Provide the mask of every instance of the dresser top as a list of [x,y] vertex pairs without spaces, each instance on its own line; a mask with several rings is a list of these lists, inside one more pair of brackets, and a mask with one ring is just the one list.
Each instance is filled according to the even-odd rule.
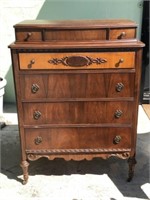
[[52,28],[61,29],[59,28],[71,29],[80,28],[78,29],[87,28],[113,28],[118,27],[116,28],[127,27],[137,27],[137,24],[133,21],[125,19],[115,19],[111,20],[107,19],[109,20],[63,20],[59,21],[43,20],[26,20],[19,23],[13,26],[16,28]]

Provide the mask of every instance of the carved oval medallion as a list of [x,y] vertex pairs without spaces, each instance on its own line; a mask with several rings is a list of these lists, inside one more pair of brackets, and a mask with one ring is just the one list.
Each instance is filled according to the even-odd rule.
[[89,62],[88,58],[83,56],[69,56],[71,57],[67,57],[65,63],[66,61],[66,63],[68,66],[77,67],[87,66]]

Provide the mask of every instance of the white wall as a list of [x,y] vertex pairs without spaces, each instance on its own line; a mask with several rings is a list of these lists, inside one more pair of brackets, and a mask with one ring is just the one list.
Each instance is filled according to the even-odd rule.
[[14,102],[15,100],[14,87],[13,83],[13,79],[11,65],[11,60],[10,51],[7,46],[15,40],[13,25],[23,20],[30,19],[36,19],[37,16],[45,0],[0,0],[0,75],[1,77],[5,77],[7,80],[6,92],[5,93],[4,99],[7,99],[7,101]]

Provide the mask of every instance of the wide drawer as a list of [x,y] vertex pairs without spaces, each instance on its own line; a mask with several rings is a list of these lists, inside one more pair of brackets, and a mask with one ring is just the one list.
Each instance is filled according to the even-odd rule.
[[48,129],[25,129],[25,141],[26,147],[25,145],[26,150],[48,150],[63,149],[62,153],[65,153],[65,149],[96,149],[98,148],[103,149],[110,149],[112,152],[112,149],[116,149],[120,148],[124,149],[127,148],[131,148],[131,129],[129,128],[52,128]]
[[117,28],[119,29],[113,28],[115,29],[110,29],[109,38],[110,40],[114,40],[118,39],[122,40],[123,39],[132,39],[136,37],[136,29],[134,28]]
[[106,53],[19,53],[20,70],[21,69],[25,70],[44,69],[88,69],[113,68],[134,68],[135,66],[135,52],[108,52]]
[[27,125],[54,124],[95,124],[108,123],[131,124],[132,122],[132,115],[133,103],[131,102],[122,102],[116,101],[114,102],[58,102],[52,103],[54,102],[48,103],[25,103],[23,104],[24,116],[24,123]]
[[56,98],[60,99],[61,98],[86,98],[117,97],[133,97],[134,85],[134,73],[122,73],[124,74],[112,73],[105,74],[99,73],[89,73],[75,74],[71,73],[71,74],[64,73],[60,74],[38,75],[26,75],[20,76],[20,81],[22,98],[28,100],[44,98],[48,98],[52,99]]
[[45,41],[67,41],[82,41],[87,40],[106,40],[106,29],[92,29],[90,30],[86,29],[66,30],[68,29],[64,30],[46,29],[45,32],[44,37]]

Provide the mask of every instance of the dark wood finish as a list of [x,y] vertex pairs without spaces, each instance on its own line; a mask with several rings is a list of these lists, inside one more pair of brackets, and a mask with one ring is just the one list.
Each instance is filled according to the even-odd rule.
[[[25,103],[23,104],[24,116],[24,123],[29,125],[32,124],[36,125],[45,124],[86,124],[113,123],[122,123],[129,124],[131,123],[132,115],[132,106],[133,108],[132,102],[64,102],[62,103],[58,102],[56,103],[45,103],[43,106],[43,103]],[[120,117],[116,117],[116,113],[119,109],[122,113]],[[40,114],[38,116],[38,113],[42,113]],[[36,115],[37,117],[34,116]]]
[[37,41],[42,41],[42,33],[40,29],[29,29],[23,28],[25,29],[17,29],[16,32],[16,40],[18,43],[18,41],[23,42],[27,42],[34,41],[32,42]]
[[77,41],[86,40],[106,40],[106,30],[101,29],[81,30],[51,30],[49,29],[45,31],[44,35],[45,41],[51,41],[55,40],[64,41],[62,40],[68,41],[73,40]]
[[[22,97],[24,100],[33,99],[35,100],[43,98],[44,99],[48,98],[52,100],[54,98],[60,99],[65,98],[91,98],[124,97],[133,97],[134,87],[134,73],[126,73],[122,74],[118,73],[108,73],[104,74],[98,73],[94,74],[90,73],[86,74],[75,74],[73,71],[72,74],[65,74],[67,73],[60,74],[38,75],[30,75],[20,76],[20,81]],[[117,87],[118,83],[122,83],[124,86],[120,92],[117,92]],[[33,85],[37,85],[39,89],[35,92],[32,91]]]
[[121,29],[111,29],[110,32],[110,37],[109,35],[110,39],[109,37],[110,40],[116,39],[120,40],[119,39],[121,40],[122,39],[130,39],[135,38],[136,34],[136,30],[134,28],[130,29],[132,28],[128,29],[130,28],[127,29],[123,28],[125,29],[119,28]]
[[28,168],[29,164],[26,160],[36,160],[42,157],[50,159],[59,158],[79,160],[85,159],[90,160],[96,157],[108,158],[112,156],[116,156],[123,159],[129,159],[129,175],[128,182],[132,179],[134,171],[136,149],[136,139],[138,107],[139,91],[141,71],[142,47],[145,45],[136,39],[136,31],[137,25],[133,22],[129,20],[95,20],[63,21],[31,21],[22,22],[14,26],[16,35],[16,42],[10,45],[11,51],[16,92],[18,109],[18,114],[22,157],[21,166],[23,170],[24,178],[24,185],[28,180]]
[[[70,149],[100,149],[98,148],[104,149],[104,148],[108,149],[123,148],[127,149],[131,147],[131,129],[129,128],[52,128],[50,129],[41,129],[37,130],[33,129],[26,129],[25,131],[26,149],[29,150],[40,150],[47,149],[51,150],[56,149],[63,149],[61,150]],[[121,140],[117,145],[114,141],[114,140],[117,135],[121,135]],[[37,137],[40,137],[42,141],[38,144],[35,143],[35,139],[37,139]]]

